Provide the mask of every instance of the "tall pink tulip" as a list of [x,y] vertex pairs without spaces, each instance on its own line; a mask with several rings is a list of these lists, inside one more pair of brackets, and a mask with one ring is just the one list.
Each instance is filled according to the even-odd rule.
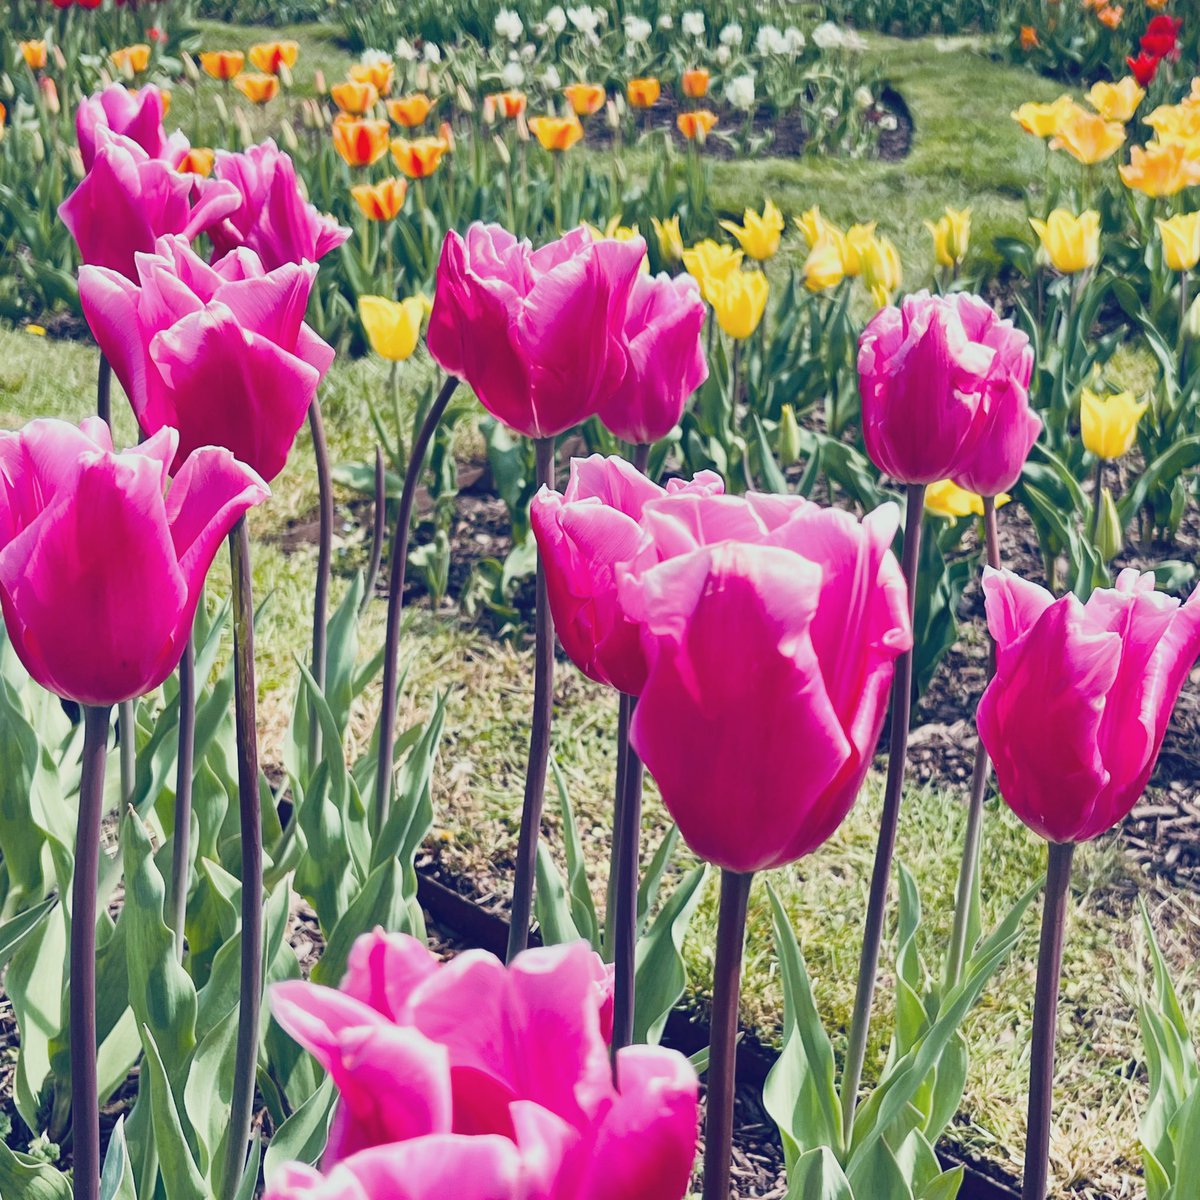
[[689,275],[674,277],[664,274],[654,277],[639,273],[634,283],[623,325],[628,348],[629,366],[621,386],[601,405],[599,417],[614,435],[633,444],[648,444],[666,436],[679,421],[688,398],[707,380],[708,370],[701,337],[706,311],[697,282]]
[[97,128],[102,127],[116,134],[124,136],[140,146],[152,158],[161,159],[172,167],[176,167],[189,147],[188,139],[180,130],[168,136],[164,129],[164,95],[158,87],[150,84],[133,92],[121,83],[114,83],[82,101],[76,112],[76,127],[78,144],[85,168],[90,170],[97,154]]
[[567,654],[588,677],[628,694],[639,694],[646,675],[638,627],[626,618],[618,603],[615,572],[619,564],[632,561],[651,539],[640,523],[646,503],[679,492],[714,494],[723,492],[723,482],[713,472],[702,472],[690,483],[673,479],[664,490],[621,458],[595,455],[585,459],[572,459],[568,485],[562,494],[543,487],[531,505],[531,522],[546,569],[555,630]]
[[241,245],[255,252],[268,271],[289,263],[314,262],[344,242],[352,232],[305,200],[292,159],[270,139],[241,152],[218,151],[214,167],[213,178],[235,186],[241,199],[225,220],[210,230],[215,258],[220,259]]
[[114,270],[88,266],[80,270],[80,298],[92,331],[125,389],[144,432],[153,432],[167,425],[179,429],[179,462],[201,445],[223,445],[269,481],[281,471],[319,383],[335,354],[303,321],[317,265],[287,265],[265,272],[253,252],[239,249],[211,268],[189,248],[184,237],[159,239],[153,252],[135,255],[136,283]]
[[596,240],[584,229],[575,230],[537,250],[497,225],[475,224],[463,236],[451,230],[443,245],[427,342],[431,354],[445,370],[470,384],[487,410],[515,431],[540,439],[556,436],[594,414],[622,384],[628,365],[623,324],[646,245],[639,237],[627,242]]
[[97,152],[89,173],[60,206],[58,212],[78,245],[84,263],[112,269],[131,279],[136,278],[135,254],[152,251],[159,236],[178,233],[188,240],[210,228],[238,205],[238,193],[232,185],[215,180],[197,180],[194,176],[181,174],[161,159],[151,157],[140,145],[99,125],[95,130]]
[[262,480],[225,450],[209,447],[195,451],[180,466],[168,491],[167,482],[179,437],[166,427],[133,449],[115,453],[106,424],[90,417],[78,428],[57,420],[34,420],[17,433],[0,433],[0,605],[10,640],[29,673],[48,690],[86,705],[107,706],[139,696],[158,686],[176,666],[189,633],[202,583],[219,543],[242,514],[270,494]]

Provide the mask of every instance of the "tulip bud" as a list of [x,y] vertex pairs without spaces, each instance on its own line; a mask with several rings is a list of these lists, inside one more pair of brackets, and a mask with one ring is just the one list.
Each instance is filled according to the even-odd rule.
[[5,72],[0,75],[0,94],[10,99],[15,96],[15,85],[10,75]]
[[1104,562],[1110,562],[1120,553],[1124,546],[1122,525],[1109,487],[1103,487],[1101,491],[1099,516],[1096,528],[1096,548]]
[[517,118],[515,123],[516,127],[516,133],[519,140],[523,142],[528,142],[531,136],[525,115],[522,113]]
[[610,97],[605,106],[606,125],[614,131],[620,127],[620,115],[615,102]]
[[229,119],[227,108],[221,95],[217,94],[213,98],[214,107],[217,113],[219,120],[222,124],[227,124]]
[[496,147],[497,153],[503,165],[507,167],[511,165],[511,155],[507,144],[503,138],[497,135],[493,135],[493,141]]
[[53,115],[59,114],[61,110],[58,91],[54,79],[48,76],[44,76],[39,79],[39,86],[47,111]]
[[471,96],[460,83],[456,90],[456,102],[459,109],[465,113],[473,112],[475,106]]
[[1183,323],[1183,334],[1185,338],[1194,341],[1200,341],[1200,296],[1197,296],[1188,309]]
[[278,76],[282,87],[289,88],[293,85],[293,78],[290,67],[284,62],[280,62],[278,70]]
[[195,84],[200,81],[200,71],[193,57],[186,51],[180,51],[180,57],[184,75],[188,82]]
[[317,95],[324,95],[328,92],[327,83],[323,70],[319,68],[314,72],[314,89]]
[[45,146],[40,130],[34,130],[31,143],[33,160],[39,164],[44,162],[46,157]]
[[285,119],[281,122],[280,129],[280,139],[287,151],[294,154],[299,150],[299,141],[295,129],[290,120]]
[[82,180],[86,174],[87,170],[84,164],[82,155],[77,147],[71,146],[68,152],[68,161],[72,172],[76,178]]
[[237,128],[240,144],[243,149],[253,144],[254,137],[244,111],[240,107],[235,114],[235,124]]
[[787,466],[797,462],[801,454],[801,431],[793,407],[789,405],[783,405],[777,432],[778,455],[782,465]]
[[427,65],[423,62],[417,66],[415,73],[414,80],[417,91],[424,91],[428,90],[430,82],[430,73]]
[[60,71],[65,69],[67,65],[67,61],[60,47],[56,43],[53,47],[53,52],[56,65]]

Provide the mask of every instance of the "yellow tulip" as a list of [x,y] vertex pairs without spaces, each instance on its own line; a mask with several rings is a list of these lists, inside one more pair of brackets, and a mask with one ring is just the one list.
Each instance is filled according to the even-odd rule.
[[574,112],[578,116],[586,116],[595,114],[604,106],[606,99],[606,92],[604,87],[600,85],[578,82],[566,86],[563,91]]
[[229,81],[241,72],[244,66],[245,56],[241,51],[209,51],[200,53],[199,57],[202,68],[211,77],[217,80],[225,82]]
[[1200,261],[1200,211],[1187,214],[1178,214],[1168,219],[1156,218],[1166,262],[1169,268],[1176,271],[1191,271]]
[[299,46],[296,41],[287,40],[285,41],[260,43],[252,45],[248,52],[252,64],[260,71],[267,74],[278,75],[282,67],[293,68],[298,60]]
[[375,106],[379,98],[378,91],[372,83],[351,80],[333,85],[330,90],[330,94],[336,105],[342,112],[355,116],[362,116]]
[[1136,402],[1131,391],[1102,396],[1085,387],[1081,396],[1081,434],[1085,449],[1102,459],[1112,461],[1120,458],[1130,451],[1135,441],[1138,423],[1149,402]]
[[[927,485],[924,503],[926,509],[936,515],[948,518],[959,518],[972,515],[984,516],[984,509],[982,497],[960,487],[949,478]],[[1011,500],[1011,496],[1006,493],[1002,493],[995,498],[996,508],[1000,507]]]
[[1115,83],[1100,81],[1096,82],[1087,93],[1087,97],[1092,106],[1107,120],[1125,123],[1129,122],[1145,95],[1145,91],[1133,76],[1127,76]]
[[381,357],[392,362],[406,361],[413,354],[418,343],[423,320],[426,314],[425,300],[419,296],[410,297],[402,301],[396,301],[377,295],[364,295],[359,298],[358,306],[360,319],[372,348]]
[[[603,229],[586,221],[582,222],[582,226],[591,236],[595,240],[612,240],[620,242],[628,242],[640,238],[640,231],[636,225],[630,226],[622,224],[618,215],[609,219]],[[640,264],[639,270],[643,273],[649,273],[650,267],[648,255],[644,255]]]
[[925,221],[925,225],[933,237],[936,262],[942,266],[952,268],[960,264],[965,260],[969,246],[971,223],[971,209],[956,210],[948,206],[936,222]]
[[565,152],[575,145],[583,136],[583,128],[577,116],[573,115],[566,118],[550,116],[535,116],[528,121],[528,127],[545,150],[555,152]]
[[351,65],[349,69],[350,80],[361,83],[370,83],[381,97],[389,92],[392,85],[394,74],[394,65],[391,60],[383,59],[372,63],[359,63]]
[[829,230],[836,228],[822,216],[819,207],[815,205],[801,215],[794,218],[794,222],[801,232],[810,250],[815,248]]
[[1010,115],[1028,132],[1042,139],[1056,135],[1062,119],[1076,106],[1070,95],[1063,95],[1050,104],[1028,102],[1021,105]]
[[861,272],[864,283],[877,307],[883,307],[892,301],[902,282],[902,265],[897,248],[889,238],[874,236],[861,253]]
[[1194,102],[1186,101],[1178,105],[1162,105],[1155,109],[1144,119],[1144,123],[1151,127],[1161,139],[1188,141],[1200,134],[1200,105]]
[[1132,147],[1130,164],[1119,167],[1119,174],[1127,187],[1152,197],[1166,197],[1175,195],[1186,188],[1200,182],[1200,162],[1189,160],[1187,146],[1181,142],[1153,142],[1144,147]]
[[279,80],[276,76],[260,73],[241,74],[234,79],[233,84],[247,99],[256,104],[265,104],[277,95],[279,88]]
[[1030,218],[1030,223],[1040,240],[1043,249],[1054,267],[1063,274],[1072,274],[1094,266],[1099,257],[1100,220],[1098,212],[1089,209],[1077,217],[1066,209],[1059,208],[1054,210],[1044,222],[1035,218]]
[[813,245],[802,269],[806,287],[809,291],[817,292],[829,289],[842,282],[846,275],[845,250],[845,240],[840,231],[830,227]]
[[27,66],[32,70],[44,69],[47,61],[47,46],[44,40],[19,41],[18,46]]
[[720,226],[735,237],[745,254],[758,261],[764,261],[774,256],[778,251],[784,224],[783,216],[779,209],[768,198],[761,215],[749,207],[744,210],[742,226],[731,220],[719,221]]
[[758,327],[764,313],[770,285],[764,273],[758,269],[750,271],[733,270],[723,279],[712,284],[710,300],[718,323],[723,331],[735,340],[748,339]]
[[394,219],[403,207],[408,189],[408,182],[405,178],[390,177],[377,184],[360,184],[351,188],[352,196],[361,211],[367,219],[375,221],[386,221]]
[[114,50],[109,56],[110,60],[115,68],[120,72],[127,75],[135,75],[147,70],[151,54],[151,47],[143,42]]
[[627,97],[631,106],[637,108],[651,108],[657,101],[661,93],[661,85],[659,79],[652,77],[644,77],[629,80],[627,84]]
[[681,253],[685,268],[698,282],[703,296],[712,303],[712,290],[730,275],[739,271],[744,255],[743,251],[711,239],[706,239]]
[[863,256],[875,238],[876,222],[850,224],[845,232],[842,244],[845,274],[851,277],[858,277],[863,272]]
[[413,128],[425,121],[433,106],[433,101],[424,93],[415,93],[408,96],[398,97],[387,101],[386,107],[391,120],[398,125],[407,128]]
[[683,260],[684,250],[679,215],[661,220],[652,217],[652,224],[655,234],[660,257],[665,263],[677,264]]
[[1054,138],[1050,144],[1052,150],[1064,149],[1078,161],[1086,165],[1092,165],[1111,158],[1125,141],[1125,129],[1119,122],[1109,121],[1099,114],[1091,113],[1076,104],[1060,121]]

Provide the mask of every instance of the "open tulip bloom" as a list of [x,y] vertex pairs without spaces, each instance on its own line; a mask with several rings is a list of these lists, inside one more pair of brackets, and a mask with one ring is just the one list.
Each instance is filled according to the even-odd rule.
[[1049,860],[1034,1015],[1024,1200],[1043,1200],[1046,1194],[1053,1082],[1055,1030],[1066,906],[1074,844],[1095,838],[1123,820],[1140,798],[1154,767],[1174,705],[1200,650],[1200,591],[1183,603],[1154,591],[1154,575],[1122,570],[1114,589],[1096,589],[1085,604],[1070,594],[1057,599],[1044,589],[1009,572],[986,572],[984,582],[988,625],[997,647],[996,673],[979,704],[978,731],[994,761],[1001,796],[1018,817],[1048,843]]
[[85,169],[90,170],[96,157],[98,146],[97,127],[103,127],[112,133],[125,136],[138,145],[152,158],[160,159],[173,167],[177,167],[189,149],[188,139],[180,130],[168,136],[163,128],[164,94],[157,86],[149,85],[134,92],[121,83],[114,83],[80,102],[76,115],[77,138]]

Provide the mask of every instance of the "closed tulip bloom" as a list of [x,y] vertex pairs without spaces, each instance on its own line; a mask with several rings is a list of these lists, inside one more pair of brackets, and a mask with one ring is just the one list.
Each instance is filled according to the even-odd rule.
[[348,165],[358,167],[373,165],[388,152],[390,134],[388,122],[381,119],[358,118],[340,113],[333,122],[332,133],[335,149]]
[[50,691],[84,705],[106,706],[132,699],[156,688],[175,669],[190,633],[203,582],[217,548],[236,520],[270,493],[261,479],[224,449],[204,447],[179,464],[173,482],[167,486],[178,438],[174,430],[164,429],[132,449],[115,454],[106,423],[90,417],[78,428],[58,420],[35,420],[16,433],[0,433],[0,604],[9,641],[31,676]]
[[886,505],[859,522],[848,513],[787,496],[675,497],[648,503],[642,515],[659,554],[678,552],[649,568],[639,563],[618,569],[619,600],[630,620],[639,623],[649,672],[632,721],[632,742],[659,786],[665,804],[693,852],[724,869],[744,873],[781,866],[813,851],[833,833],[851,809],[870,764],[883,722],[894,659],[911,645],[906,589],[890,546],[899,521],[896,506]]
[[152,251],[159,236],[179,233],[189,240],[213,227],[239,205],[237,190],[225,182],[213,180],[198,181],[192,176],[180,174],[164,161],[149,156],[139,145],[100,126],[96,126],[97,153],[90,171],[59,208],[60,216],[77,243],[83,263],[111,268],[130,278],[136,277],[135,254]]
[[234,86],[250,101],[255,104],[266,104],[278,95],[279,87],[278,77],[262,73],[240,74],[234,81]]
[[144,43],[140,43],[117,49],[110,53],[109,58],[116,70],[126,75],[135,75],[147,70],[151,54],[151,47]]
[[708,70],[701,68],[694,68],[683,72],[682,79],[682,87],[683,93],[687,98],[697,99],[705,97],[708,92],[710,80],[710,74]]
[[47,48],[44,40],[28,40],[18,42],[18,47],[26,64],[30,69],[35,71],[44,69],[47,61]]
[[199,57],[202,69],[212,78],[226,83],[242,72],[245,62],[245,54],[240,51],[209,51],[200,53]]
[[205,179],[211,175],[215,162],[215,152],[212,148],[193,147],[187,151],[177,165],[176,169],[179,173],[196,175]]
[[163,128],[164,106],[163,94],[157,87],[147,86],[134,93],[118,82],[83,100],[76,111],[76,128],[78,144],[85,169],[90,170],[97,154],[97,129],[102,127],[115,134],[123,135],[141,147],[152,158],[160,158],[175,165],[189,148],[187,138],[180,132],[167,136]]
[[699,282],[703,297],[711,303],[716,286],[739,270],[744,257],[744,251],[711,239],[706,239],[682,251],[682,258],[686,271]]
[[490,94],[488,98],[492,105],[494,111],[506,119],[512,120],[522,115],[525,111],[528,99],[524,93],[512,90]]
[[428,117],[433,107],[433,101],[424,93],[415,93],[410,95],[389,100],[386,105],[389,117],[396,124],[405,128],[413,128],[423,123]]
[[1093,84],[1087,95],[1092,106],[1107,120],[1129,123],[1145,95],[1145,91],[1133,76],[1127,76],[1115,83],[1100,80]]
[[358,82],[352,80],[333,85],[330,90],[330,95],[341,112],[356,116],[360,116],[373,108],[379,100],[379,93],[371,82]]
[[882,307],[890,303],[902,284],[902,266],[898,250],[889,238],[882,236],[873,236],[860,252],[861,277],[877,306]]
[[764,314],[769,292],[767,276],[760,270],[731,272],[724,280],[712,285],[710,301],[717,321],[723,331],[735,340],[744,340],[750,337],[758,327]]
[[1171,197],[1189,187],[1200,184],[1200,162],[1189,157],[1187,144],[1178,141],[1156,142],[1143,147],[1132,147],[1130,164],[1119,166],[1119,173],[1126,186],[1154,198]]
[[842,234],[831,225],[827,230],[825,235],[837,241],[843,257],[845,274],[850,277],[857,277],[863,274],[865,257],[874,249],[882,251],[884,242],[876,236],[877,222],[853,223]]
[[[617,600],[617,565],[630,563],[652,543],[640,522],[645,504],[669,494],[621,458],[593,455],[585,459],[571,459],[570,480],[562,495],[544,486],[534,498],[529,514],[546,574],[555,630],[565,651],[580,670],[590,678],[630,695],[640,694],[645,678],[646,666],[637,625],[627,619]],[[724,488],[719,476],[703,471],[690,483],[669,485],[671,493],[719,494]]]
[[1143,87],[1147,87],[1154,81],[1161,59],[1142,51],[1136,56],[1130,56],[1126,58],[1126,63],[1137,82]]
[[358,301],[359,315],[372,349],[384,359],[394,362],[405,361],[413,354],[419,341],[421,328],[426,312],[425,301],[420,297],[411,297],[399,302],[380,296],[364,295]]
[[576,115],[564,118],[542,115],[531,118],[528,123],[529,129],[534,135],[544,150],[555,152],[564,152],[570,149],[582,139],[584,130]]
[[241,246],[252,250],[268,271],[288,263],[315,262],[348,239],[351,231],[320,211],[305,199],[291,157],[280,150],[272,139],[237,153],[218,151],[214,171],[217,178],[234,185],[241,200],[235,210],[209,232],[214,248],[214,258],[220,258]]
[[596,241],[580,228],[536,250],[497,225],[473,224],[464,236],[451,230],[443,244],[427,344],[431,354],[445,370],[469,383],[487,410],[515,431],[540,439],[561,433],[596,413],[621,384],[627,370],[624,323],[646,245],[640,238],[628,242]]
[[249,50],[249,58],[253,65],[261,72],[277,76],[283,67],[290,69],[295,66],[299,56],[299,44],[291,40],[253,44]]
[[784,218],[779,210],[769,198],[764,205],[762,215],[749,208],[744,211],[742,225],[726,220],[719,222],[720,226],[732,235],[749,257],[759,261],[764,261],[774,256],[778,250],[784,226]]
[[631,106],[637,108],[648,108],[653,106],[658,100],[661,93],[661,84],[657,78],[646,77],[629,80],[627,86],[627,97]]
[[303,321],[317,264],[287,264],[266,273],[252,251],[239,250],[210,267],[180,238],[162,238],[153,254],[137,255],[137,283],[109,269],[85,267],[79,272],[80,299],[91,329],[127,393],[142,430],[151,434],[167,425],[179,431],[179,462],[202,445],[223,445],[269,481],[281,471],[319,383],[335,354]]
[[1054,209],[1045,222],[1031,217],[1030,223],[1040,240],[1042,247],[1053,266],[1063,274],[1077,273],[1095,265],[1099,257],[1100,221],[1098,211],[1088,210],[1077,216],[1065,209]]
[[375,184],[363,184],[352,187],[351,194],[360,210],[369,220],[380,221],[388,221],[394,219],[402,209],[407,195],[408,181],[402,178],[392,177]]
[[683,261],[684,248],[679,215],[661,220],[651,217],[651,223],[654,230],[660,258],[665,263],[674,265]]
[[679,113],[676,119],[677,127],[684,138],[690,141],[703,142],[718,122],[718,116],[708,109],[697,109]]
[[936,262],[941,266],[952,268],[959,265],[965,260],[969,247],[971,223],[971,209],[956,210],[947,206],[942,216],[935,222],[925,221],[926,227],[933,237]]
[[[955,519],[973,515],[982,517],[984,513],[983,497],[978,493],[964,489],[952,480],[946,479],[928,485],[925,495],[924,504],[925,510],[941,517]],[[1000,493],[995,498],[997,509],[1012,499],[1007,493]]]
[[1060,121],[1054,137],[1050,144],[1052,149],[1064,149],[1078,161],[1086,165],[1092,165],[1112,157],[1125,141],[1125,130],[1120,122],[1106,120],[1103,116],[1092,113],[1076,105]]
[[1060,124],[1075,108],[1075,103],[1069,95],[1063,95],[1052,103],[1038,103],[1028,102],[1020,106],[1010,115],[1028,132],[1043,139],[1053,137],[1058,133]]
[[839,284],[846,276],[846,249],[844,235],[832,227],[813,244],[802,268],[802,272],[807,290],[814,292],[826,290]]
[[391,140],[391,152],[394,160],[401,171],[410,178],[417,179],[427,178],[437,170],[448,147],[446,141],[439,137],[424,137],[412,140],[400,138]]
[[1136,440],[1138,423],[1149,405],[1147,401],[1137,402],[1130,391],[1102,396],[1085,387],[1081,395],[1080,410],[1082,439],[1086,449],[1101,459],[1115,461],[1130,452]]
[[603,86],[594,84],[580,83],[573,83],[563,88],[563,92],[576,115],[581,117],[595,114],[604,106],[606,99],[606,92]]
[[379,96],[385,96],[390,91],[394,76],[394,63],[389,59],[381,59],[368,63],[357,63],[350,66],[348,74],[352,81],[372,84]]
[[997,648],[996,674],[982,697],[977,717],[980,736],[994,763],[1001,796],[1018,817],[1039,836],[1056,843],[1089,841],[1117,825],[1140,799],[1154,766],[1174,704],[1200,650],[1200,608],[1195,591],[1185,604],[1154,590],[1154,575],[1122,570],[1113,589],[1096,589],[1085,604],[1071,593],[1056,600],[1048,591],[1012,573],[985,570],[984,587],[989,628]]
[[1169,268],[1176,271],[1191,271],[1200,259],[1200,211],[1186,214],[1178,214],[1168,219],[1156,218],[1156,222],[1162,242],[1165,260]]
[[795,224],[802,234],[810,250],[816,246],[824,237],[829,230],[836,228],[822,216],[819,206],[813,206],[800,215],[793,218]]

